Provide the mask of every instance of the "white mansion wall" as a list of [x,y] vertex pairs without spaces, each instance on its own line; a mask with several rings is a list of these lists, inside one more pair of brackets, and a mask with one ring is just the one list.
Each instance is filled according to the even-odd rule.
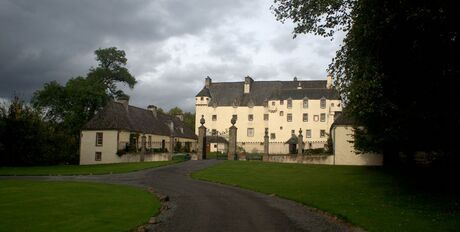
[[[284,154],[288,153],[288,145],[284,144],[291,136],[292,130],[298,135],[299,129],[302,129],[302,134],[304,138],[305,148],[322,148],[327,141],[329,130],[331,125],[334,121],[335,112],[341,111],[340,100],[326,100],[326,107],[321,109],[319,99],[312,99],[308,100],[308,108],[303,108],[303,100],[292,100],[292,107],[287,108],[287,99],[284,100],[284,104],[281,105],[279,100],[272,100],[268,101],[268,107],[260,106],[249,107],[245,106],[234,107],[232,106],[220,106],[216,107],[208,106],[206,98],[196,97],[196,132],[200,124],[201,115],[204,115],[205,125],[211,134],[211,129],[215,129],[220,132],[225,132],[231,125],[230,121],[233,115],[237,115],[237,121],[235,125],[238,129],[237,136],[238,145],[243,147],[247,152],[258,151],[263,151],[264,131],[269,127],[269,135],[274,132],[275,138],[270,138],[270,154]],[[248,136],[248,128],[254,128],[254,136]],[[326,117],[324,122],[319,121],[321,113],[325,113]],[[303,113],[308,113],[308,121],[304,123],[303,118]],[[287,122],[287,114],[292,114],[292,121]],[[306,130],[311,130],[311,137],[307,139]],[[320,130],[326,131],[326,136],[320,137]],[[264,120],[264,114],[269,114],[269,120]],[[253,114],[253,121],[248,120],[249,114]],[[211,115],[216,115],[217,119],[213,121]],[[228,133],[224,133],[223,137],[228,138]],[[280,111],[283,111],[283,116],[280,115]],[[316,114],[318,119],[314,120]]]
[[383,164],[383,156],[379,154],[368,154],[370,153],[357,154],[354,149],[352,141],[354,140],[353,136],[354,132],[352,126],[348,126],[338,125],[340,126],[335,126],[332,130],[333,141],[334,145],[335,163],[337,165],[366,165],[377,166]]
[[[80,158],[80,165],[91,164],[114,163],[121,162],[119,157],[116,155],[117,149],[117,143],[118,131],[114,130],[104,130],[99,131],[81,131]],[[103,132],[103,141],[102,146],[96,146],[96,132]],[[101,152],[101,161],[95,161],[95,152]]]

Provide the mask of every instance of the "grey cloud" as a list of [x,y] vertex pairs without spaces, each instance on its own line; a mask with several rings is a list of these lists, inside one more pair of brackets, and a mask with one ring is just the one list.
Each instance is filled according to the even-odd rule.
[[[24,92],[28,97],[35,90],[41,87],[43,83],[53,80],[64,82],[72,76],[84,75],[90,66],[95,64],[93,51],[100,47],[115,46],[126,51],[129,61],[140,61],[144,58],[130,58],[128,47],[138,50],[150,43],[159,42],[171,37],[198,33],[206,28],[215,27],[226,15],[237,14],[244,1],[215,1],[211,0],[179,1],[161,0],[157,1],[139,0],[132,1],[112,0],[99,1],[85,0],[80,1],[46,0],[37,1],[19,0],[0,0],[0,27],[2,31],[0,39],[0,97],[11,97],[13,90]],[[171,58],[166,54],[153,55],[142,53],[138,55],[146,56],[145,60],[153,66],[157,63],[165,62]],[[141,73],[148,69],[146,65],[132,65],[134,73]]]
[[284,53],[289,53],[296,49],[298,47],[299,39],[294,39],[292,38],[292,34],[288,33],[284,33],[286,34],[280,34],[275,38],[271,41],[271,45],[276,51]]

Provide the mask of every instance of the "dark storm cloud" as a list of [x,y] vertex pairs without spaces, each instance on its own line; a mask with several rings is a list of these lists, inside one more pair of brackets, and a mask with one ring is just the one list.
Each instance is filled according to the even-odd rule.
[[[85,75],[89,67],[95,64],[93,52],[98,48],[113,46],[126,50],[129,61],[138,61],[143,60],[153,69],[159,64],[172,58],[166,54],[153,52],[149,54],[138,52],[138,55],[146,55],[145,61],[142,57],[130,58],[130,54],[127,48],[137,51],[142,51],[143,46],[156,42],[160,45],[162,41],[175,36],[198,33],[204,29],[216,26],[225,15],[234,14],[244,1],[215,1],[211,0],[181,1],[164,0],[154,1],[143,0],[127,1],[100,0],[96,1],[90,0],[75,1],[51,0],[32,1],[28,0],[0,0],[0,57],[0,97],[11,97],[14,91],[28,96],[46,82],[56,80],[63,83],[72,76]],[[135,64],[133,72],[140,72],[147,69],[144,64]]]

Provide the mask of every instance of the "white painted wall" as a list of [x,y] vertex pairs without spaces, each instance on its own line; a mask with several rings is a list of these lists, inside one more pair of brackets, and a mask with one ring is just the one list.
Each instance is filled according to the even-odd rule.
[[[268,107],[260,106],[255,106],[251,108],[246,106],[235,107],[231,106],[220,106],[218,107],[208,106],[206,98],[196,97],[196,132],[200,124],[201,115],[204,115],[205,123],[210,135],[212,128],[220,132],[225,132],[231,125],[230,121],[233,115],[237,115],[238,119],[235,125],[238,129],[237,136],[237,141],[248,153],[255,149],[263,152],[263,145],[259,145],[264,142],[264,136],[265,128],[269,128],[269,135],[274,132],[276,139],[269,138],[270,143],[276,143],[276,145],[270,146],[270,154],[285,154],[288,149],[284,143],[291,137],[292,129],[297,136],[301,128],[304,139],[305,147],[307,147],[311,142],[312,148],[322,148],[326,144],[330,127],[334,121],[334,116],[336,112],[342,111],[340,100],[326,100],[326,109],[320,109],[320,100],[309,100],[308,108],[303,108],[303,100],[292,100],[292,108],[287,108],[287,99],[283,100],[285,104],[281,105],[279,100],[269,100]],[[254,136],[249,138],[247,134],[247,128],[254,128]],[[327,114],[325,122],[320,122],[320,117],[321,113]],[[311,138],[306,138],[306,129],[312,130]],[[303,113],[308,113],[308,122],[303,122]],[[326,136],[320,138],[320,130],[326,131]],[[287,118],[287,114],[292,114],[292,121],[288,123]],[[269,121],[264,121],[264,114],[269,114]],[[253,121],[248,120],[248,114],[253,114]],[[212,121],[212,115],[217,115],[217,120]],[[318,121],[313,120],[316,114],[318,117]],[[221,136],[228,138],[228,133]],[[283,111],[283,116],[280,116],[280,111]]]
[[[116,156],[117,149],[118,131],[114,130],[103,130],[99,131],[81,131],[80,158],[80,165],[92,164],[115,163],[121,162],[120,157]],[[96,146],[96,132],[103,132],[103,141],[102,146]],[[95,152],[102,152],[101,161],[95,161]]]
[[380,154],[373,154],[367,153],[359,154],[355,151],[353,142],[354,140],[353,136],[354,130],[352,126],[346,126],[341,125],[332,127],[332,136],[334,147],[334,151],[335,159],[334,163],[337,165],[364,165],[379,166],[383,164],[383,156]]

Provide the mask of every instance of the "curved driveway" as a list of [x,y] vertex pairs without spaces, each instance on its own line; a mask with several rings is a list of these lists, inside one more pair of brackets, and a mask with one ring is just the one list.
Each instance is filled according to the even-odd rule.
[[220,162],[215,160],[203,160],[201,161],[189,161],[169,166],[123,174],[118,174],[86,176],[36,177],[42,179],[58,179],[85,180],[132,185],[151,188],[158,193],[169,196],[170,200],[168,204],[170,209],[163,211],[159,217],[160,223],[152,225],[148,230],[157,231],[282,231],[349,231],[355,229],[331,219],[309,208],[294,202],[238,188],[218,184],[195,180],[190,177],[189,173],[202,169]]

